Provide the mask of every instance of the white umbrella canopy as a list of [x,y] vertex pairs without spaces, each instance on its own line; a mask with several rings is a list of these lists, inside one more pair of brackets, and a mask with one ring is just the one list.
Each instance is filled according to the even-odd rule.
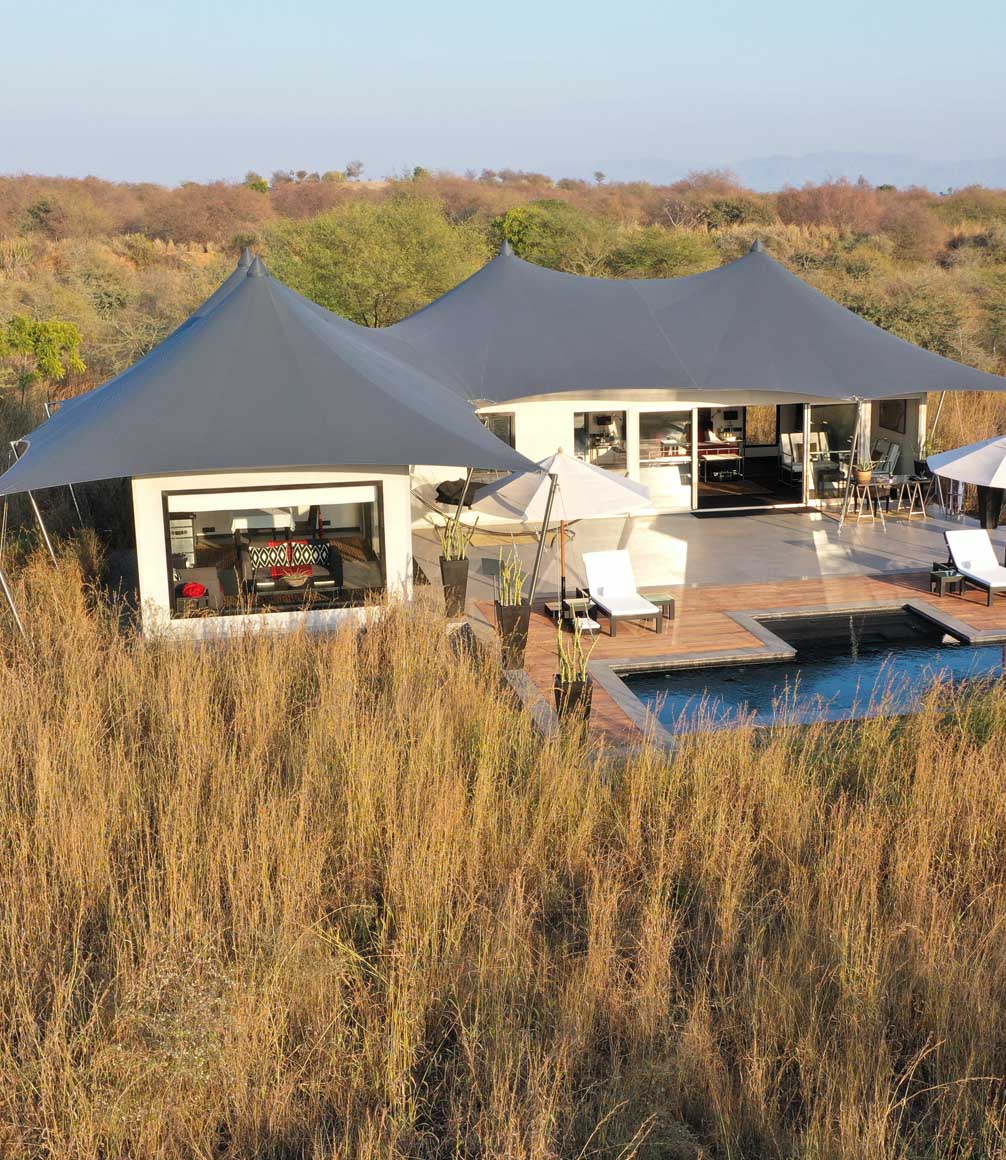
[[566,583],[566,523],[591,516],[620,515],[650,504],[650,493],[646,486],[566,454],[561,449],[552,456],[538,462],[539,472],[515,472],[480,490],[479,497],[471,506],[472,511],[525,523],[531,522],[543,525],[531,583],[530,599],[534,597],[547,522],[560,522],[561,564],[560,598],[565,601]]
[[1006,436],[997,436],[977,443],[928,457],[928,467],[939,476],[960,482],[996,488],[1006,488]]
[[551,485],[551,476],[555,476],[557,485],[552,510],[551,521],[570,522],[591,516],[623,514],[650,504],[649,489],[643,485],[580,460],[559,450],[552,456],[538,462],[540,472],[515,472],[480,490],[478,499],[471,505],[473,511],[521,522],[541,523],[544,519]]

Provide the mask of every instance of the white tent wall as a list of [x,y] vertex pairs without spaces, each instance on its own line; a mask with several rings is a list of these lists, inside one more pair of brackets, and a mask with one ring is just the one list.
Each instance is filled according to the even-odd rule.
[[275,611],[214,617],[173,618],[165,518],[166,496],[181,492],[248,491],[253,501],[255,489],[375,483],[381,488],[384,560],[388,596],[408,599],[412,589],[412,522],[409,468],[388,466],[378,469],[362,467],[179,474],[133,478],[132,491],[143,633],[193,638],[223,636],[251,628],[277,631],[330,629],[348,620],[358,619],[364,612],[356,607],[302,611]]
[[926,439],[927,421],[927,396],[920,396],[915,399],[908,399],[905,411],[905,431],[885,427],[880,421],[883,409],[883,402],[874,402],[871,407],[871,435],[874,446],[878,440],[885,440],[891,443],[897,443],[901,448],[897,470],[899,474],[912,473],[914,459],[920,457]]
[[[793,409],[798,417],[794,430],[803,431],[803,406],[835,406],[842,402],[833,398],[809,398],[796,402],[792,394],[771,394],[767,392],[695,392],[656,390],[648,392],[630,391],[513,400],[507,403],[479,407],[479,414],[513,415],[514,449],[537,462],[561,448],[571,454],[576,452],[574,418],[579,413],[625,415],[625,474],[631,479],[650,484],[654,499],[650,512],[691,511],[691,500],[684,485],[677,494],[662,495],[647,474],[640,456],[640,415],[662,412],[688,412],[703,408],[725,409],[782,404]],[[913,460],[926,435],[926,394],[905,396],[906,432],[889,431],[879,425],[880,402],[865,408],[873,439],[884,438],[903,446],[898,471],[911,473]],[[455,471],[416,469],[421,481],[427,485],[464,474],[462,468]],[[778,453],[768,446],[754,449],[755,457],[765,457]],[[805,499],[815,504],[813,490]]]

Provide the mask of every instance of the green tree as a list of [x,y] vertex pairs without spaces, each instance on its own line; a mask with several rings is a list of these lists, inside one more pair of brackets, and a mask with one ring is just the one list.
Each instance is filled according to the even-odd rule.
[[17,385],[20,389],[22,404],[29,386],[36,382],[56,382],[64,380],[68,372],[82,373],[87,368],[79,352],[83,339],[78,327],[72,323],[57,320],[39,321],[16,313],[0,331],[0,358],[10,359],[14,365]]
[[261,193],[269,193],[269,182],[261,175],[254,171],[249,171],[245,176],[243,184],[248,188]]
[[656,278],[668,278],[705,271],[719,265],[719,254],[706,231],[669,230],[658,225],[644,228],[625,231],[620,237],[611,261],[612,272],[621,277]]
[[544,199],[512,208],[494,222],[494,230],[510,241],[516,253],[527,260],[539,265],[575,273],[599,275],[607,272],[608,262],[616,243],[616,227],[610,220],[586,213],[577,207],[556,199]]
[[479,268],[489,256],[484,234],[475,222],[450,222],[440,200],[410,182],[381,202],[354,200],[309,220],[278,223],[265,232],[265,246],[270,267],[283,281],[315,301],[355,321],[370,326],[388,326],[432,301]]

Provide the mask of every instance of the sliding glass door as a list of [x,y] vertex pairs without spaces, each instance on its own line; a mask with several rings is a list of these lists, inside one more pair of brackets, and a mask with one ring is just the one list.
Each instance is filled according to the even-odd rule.
[[654,506],[667,511],[691,511],[693,504],[693,412],[689,410],[641,412],[639,416],[639,481],[648,487]]

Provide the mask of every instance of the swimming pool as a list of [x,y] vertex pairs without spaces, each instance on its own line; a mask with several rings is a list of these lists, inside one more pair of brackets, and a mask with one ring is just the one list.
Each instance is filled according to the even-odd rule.
[[1004,645],[970,645],[962,643],[908,607],[889,610],[767,618],[760,622],[797,651],[794,660],[619,674],[632,693],[656,714],[662,725],[675,734],[723,727],[754,714],[756,724],[797,723],[818,719],[839,720],[879,713],[911,713],[937,680],[967,681],[1004,675]]

